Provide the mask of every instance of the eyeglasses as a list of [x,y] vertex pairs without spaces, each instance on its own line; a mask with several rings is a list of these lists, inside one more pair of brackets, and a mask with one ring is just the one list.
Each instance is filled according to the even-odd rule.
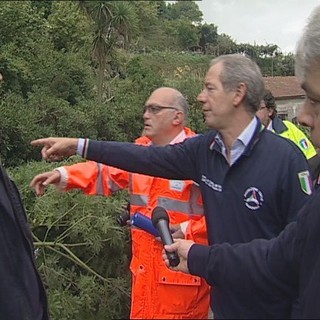
[[177,111],[178,109],[174,107],[164,106],[157,106],[149,105],[145,105],[143,111],[143,113],[148,112],[152,114],[156,114],[160,112],[161,110],[166,109],[170,109],[175,110]]

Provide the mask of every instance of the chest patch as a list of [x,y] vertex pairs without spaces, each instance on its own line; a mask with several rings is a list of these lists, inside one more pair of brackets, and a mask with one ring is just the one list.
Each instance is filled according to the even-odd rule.
[[182,192],[184,188],[185,184],[185,182],[180,180],[170,180],[169,182],[169,186],[170,190],[175,191],[177,191]]
[[258,210],[261,206],[264,200],[262,192],[257,188],[255,187],[250,187],[245,191],[244,196],[244,202],[247,208],[251,209],[252,210]]
[[304,172],[299,172],[298,175],[299,180],[302,191],[308,195],[311,195],[312,191],[312,183],[309,171],[302,171]]

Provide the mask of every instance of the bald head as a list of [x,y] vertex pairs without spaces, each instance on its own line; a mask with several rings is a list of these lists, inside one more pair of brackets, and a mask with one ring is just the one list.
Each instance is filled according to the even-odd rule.
[[162,87],[153,91],[152,93],[145,103],[143,116],[144,122],[144,129],[143,133],[156,145],[165,145],[171,142],[175,137],[181,133],[186,123],[187,115],[187,104],[186,100],[180,92],[174,88]]
[[187,116],[188,110],[188,104],[185,98],[182,94],[181,92],[176,89],[168,87],[160,87],[152,92],[148,100],[159,100],[163,101],[164,105],[169,105],[174,106],[178,109],[184,113],[186,119]]

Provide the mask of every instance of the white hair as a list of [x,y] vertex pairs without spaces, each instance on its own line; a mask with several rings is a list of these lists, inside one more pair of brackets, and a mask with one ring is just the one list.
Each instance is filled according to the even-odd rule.
[[295,66],[295,73],[298,78],[303,81],[305,77],[305,75],[315,63],[319,63],[319,69],[320,67],[320,6],[317,6],[312,12],[309,17],[308,22],[304,29],[303,33],[300,38],[298,42],[296,47]]

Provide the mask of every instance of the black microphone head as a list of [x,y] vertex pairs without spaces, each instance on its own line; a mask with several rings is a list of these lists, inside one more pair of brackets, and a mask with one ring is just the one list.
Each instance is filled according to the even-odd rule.
[[156,226],[159,221],[159,220],[163,219],[169,222],[169,218],[168,214],[164,208],[159,206],[153,209],[151,217],[153,225],[156,227]]

